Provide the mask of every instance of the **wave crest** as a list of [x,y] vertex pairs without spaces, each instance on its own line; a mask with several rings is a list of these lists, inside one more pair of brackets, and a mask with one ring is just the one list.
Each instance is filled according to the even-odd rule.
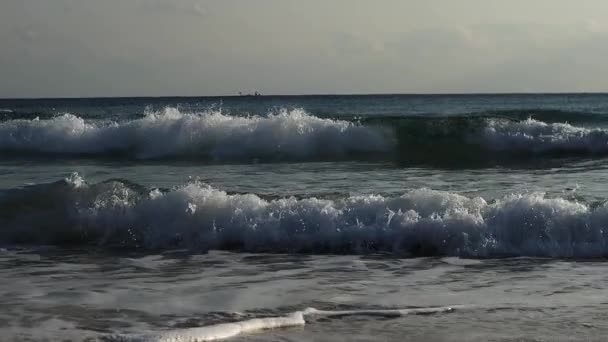
[[566,123],[547,123],[529,118],[529,119],[518,122],[495,120],[490,120],[482,136],[483,141],[493,150],[502,151],[525,151],[538,154],[552,152],[559,152],[604,153],[608,152],[608,131],[598,128],[586,128],[574,126]]
[[167,108],[162,111],[147,113],[144,117],[128,121],[89,121],[71,114],[66,114],[49,119],[22,119],[0,122],[0,150],[20,155],[29,153],[56,156],[99,156],[142,159],[198,159],[216,161],[295,161],[373,159],[396,161],[408,164],[459,164],[468,165],[472,162],[495,162],[526,161],[538,157],[606,155],[608,151],[608,129],[579,127],[564,123],[548,123],[530,118],[520,121],[510,119],[486,117],[402,118],[369,118],[353,121],[315,117],[299,109],[285,110],[266,116],[230,116],[217,111],[201,113],[183,113],[174,108]]
[[174,108],[166,108],[163,112],[148,113],[145,117],[125,122],[112,122],[106,123],[90,122],[71,114],[65,114],[49,120],[14,120],[0,123],[0,149],[6,150],[48,154],[86,155],[107,154],[120,154],[142,159],[184,156],[209,158],[215,160],[252,159],[256,158],[271,159],[308,159],[326,156],[337,157],[360,153],[371,153],[386,150],[390,145],[382,135],[377,132],[347,121],[324,119],[312,116],[301,110],[283,111],[263,117],[258,116],[244,117],[231,116],[216,112],[185,114]]
[[595,207],[561,198],[546,198],[542,193],[513,195],[491,201],[479,197],[471,198],[452,193],[422,189],[409,191],[398,197],[385,197],[378,195],[352,196],[334,200],[315,198],[297,199],[291,197],[267,201],[254,194],[230,194],[201,183],[190,183],[170,191],[150,190],[136,184],[115,180],[88,185],[78,177],[72,177],[69,181],[12,190],[3,194],[0,204],[0,239],[7,243],[96,245],[100,246],[148,250],[187,248],[199,251],[215,249],[275,252],[352,253],[387,252],[414,256],[423,255],[442,255],[484,257],[509,256],[586,257],[604,257],[608,255],[608,207],[604,204]]

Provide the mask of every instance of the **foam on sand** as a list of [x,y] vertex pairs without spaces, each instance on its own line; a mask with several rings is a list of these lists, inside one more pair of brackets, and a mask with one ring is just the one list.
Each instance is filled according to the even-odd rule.
[[286,316],[254,319],[231,323],[226,323],[197,328],[183,329],[174,330],[162,333],[138,336],[120,335],[105,337],[104,340],[114,342],[202,342],[223,340],[243,334],[253,333],[265,330],[303,326],[306,324],[305,317],[310,316],[368,316],[397,317],[409,315],[424,314],[451,313],[454,309],[450,307],[432,308],[396,309],[374,310],[357,310],[335,311],[318,310],[314,308],[308,308],[302,311],[296,311]]

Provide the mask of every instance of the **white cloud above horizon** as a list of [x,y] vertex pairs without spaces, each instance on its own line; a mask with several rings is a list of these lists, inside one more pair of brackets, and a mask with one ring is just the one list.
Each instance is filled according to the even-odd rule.
[[602,19],[608,17],[608,2],[597,0],[578,2],[566,0],[461,0],[396,1],[336,0],[327,1],[265,0],[5,0],[0,5],[0,97],[210,95],[236,94],[240,91],[259,91],[266,94],[338,93],[387,93],[574,91],[608,91],[608,72],[603,61],[608,52],[608,27]]

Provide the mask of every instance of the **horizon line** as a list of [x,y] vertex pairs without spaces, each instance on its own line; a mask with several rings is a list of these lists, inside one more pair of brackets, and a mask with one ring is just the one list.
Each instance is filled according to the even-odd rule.
[[337,93],[283,94],[242,94],[220,95],[147,95],[125,96],[52,96],[48,97],[44,96],[38,97],[0,97],[0,101],[7,100],[58,100],[91,99],[138,99],[181,98],[237,98],[241,97],[245,98],[252,97],[296,97],[349,96],[445,96],[481,96],[504,95],[603,95],[608,94],[608,91],[558,91],[552,92],[547,92],[457,92],[419,93]]

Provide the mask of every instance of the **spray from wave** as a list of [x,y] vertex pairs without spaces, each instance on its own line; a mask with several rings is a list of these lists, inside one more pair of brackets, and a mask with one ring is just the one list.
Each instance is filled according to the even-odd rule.
[[478,162],[489,161],[529,160],[536,157],[608,155],[608,131],[600,128],[585,128],[563,123],[548,123],[531,119],[521,120],[487,117],[407,118],[367,118],[357,121],[314,117],[300,109],[280,111],[274,114],[244,117],[227,115],[218,110],[201,113],[183,113],[174,108],[167,108],[162,111],[147,113],[146,117],[125,121],[110,121],[86,120],[69,113],[49,119],[19,119],[0,122],[0,148],[7,157],[34,154],[47,156],[88,157],[111,157],[141,159],[199,159],[219,162],[230,161],[294,161],[375,159],[400,161],[406,163]]
[[220,112],[212,112],[197,114],[184,114],[173,108],[166,108],[163,112],[149,113],[143,118],[125,122],[112,122],[106,123],[90,122],[68,113],[49,120],[12,120],[0,124],[0,150],[46,154],[85,155],[111,154],[128,156],[140,159],[180,157],[198,157],[216,160],[245,160],[258,158],[274,160],[304,160],[324,157],[337,158],[353,154],[378,152],[388,149],[388,142],[378,132],[344,121],[325,119],[312,116],[300,110],[284,111],[264,117],[240,117],[225,115]]
[[487,143],[490,149],[499,151],[514,150],[527,151],[538,154],[553,152],[573,152],[601,154],[608,152],[608,130],[596,128],[592,129],[574,126],[564,123],[555,123],[551,124],[531,119],[518,122],[514,122],[495,120],[489,120],[482,137],[483,141]]
[[115,180],[89,185],[80,176],[74,175],[66,181],[11,190],[3,193],[0,199],[0,241],[10,244],[45,244],[91,246],[137,250],[156,250],[183,248],[199,251],[214,249],[261,252],[352,253],[386,252],[412,256],[435,255],[478,257],[517,256],[574,257],[608,257],[608,204],[592,205],[560,198],[546,198],[542,193],[514,195],[490,201],[479,197],[471,198],[453,193],[423,189],[409,191],[398,197],[385,197],[378,195],[350,196],[334,200],[315,198],[296,199],[291,197],[267,201],[254,194],[230,194],[201,183],[190,183],[169,191],[149,190],[136,184]]

